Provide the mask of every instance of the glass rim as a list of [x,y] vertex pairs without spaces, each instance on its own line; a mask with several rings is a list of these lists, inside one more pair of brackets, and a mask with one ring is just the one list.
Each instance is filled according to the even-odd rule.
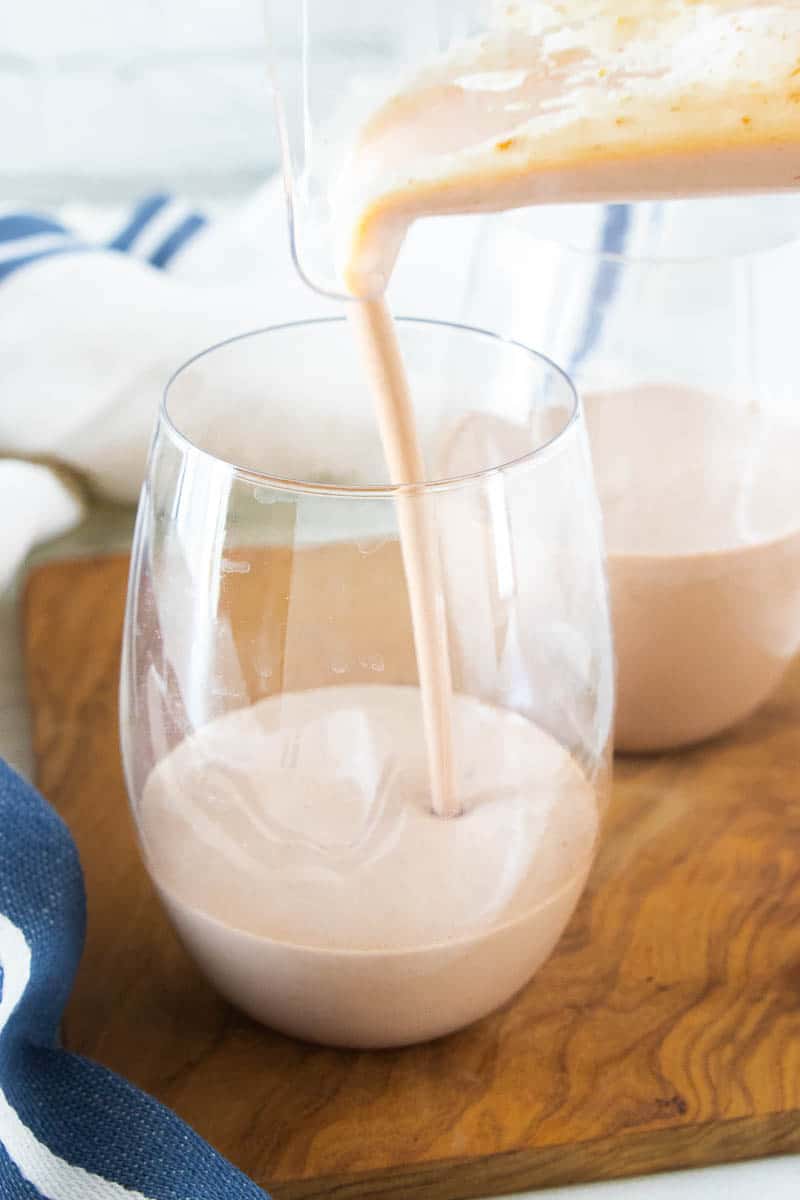
[[248,330],[207,346],[186,360],[172,373],[162,391],[158,416],[159,426],[165,427],[172,439],[186,451],[200,455],[215,464],[225,466],[238,477],[259,486],[281,491],[346,499],[392,499],[398,496],[445,492],[478,483],[550,457],[562,441],[580,421],[582,412],[578,389],[569,374],[547,355],[492,331],[461,323],[429,318],[396,316],[397,324],[438,328],[478,336],[496,344],[512,347],[543,366],[564,385],[570,400],[570,411],[562,427],[539,445],[521,455],[468,473],[410,484],[366,484],[360,485],[324,483],[294,479],[238,464],[200,445],[178,427],[169,410],[169,397],[173,385],[195,364],[219,351],[249,339],[280,332],[347,323],[347,316],[304,318]]

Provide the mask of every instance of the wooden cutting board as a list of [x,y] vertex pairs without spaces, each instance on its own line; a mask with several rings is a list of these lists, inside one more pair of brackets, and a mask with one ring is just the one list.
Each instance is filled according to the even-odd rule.
[[588,891],[556,953],[525,991],[503,1011],[438,1043],[395,1052],[347,1053],[296,1043],[253,1024],[216,996],[187,958],[165,920],[138,857],[123,785],[117,738],[117,678],[127,560],[117,556],[43,566],[30,575],[25,598],[25,637],[39,787],[67,821],[77,841],[86,874],[90,918],[86,951],[64,1027],[64,1044],[119,1071],[172,1107],[223,1153],[281,1200],[315,1197],[451,1200],[800,1150],[800,663],[777,696],[734,735],[689,753],[618,762],[610,820]]

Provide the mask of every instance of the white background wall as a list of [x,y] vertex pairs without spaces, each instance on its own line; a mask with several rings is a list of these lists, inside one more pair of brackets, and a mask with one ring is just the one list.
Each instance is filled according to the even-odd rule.
[[[123,201],[149,188],[166,186],[192,195],[211,196],[238,192],[261,179],[275,163],[276,148],[265,66],[265,36],[261,0],[43,0],[0,0],[0,205],[80,199]],[[284,0],[290,9],[298,0]]]
[[[0,0],[0,205],[70,201],[125,202],[144,190],[165,187],[199,199],[236,194],[262,180],[276,166],[277,146],[267,74],[267,33],[264,11],[268,2],[271,14],[269,35],[278,56],[299,24],[300,0]],[[417,42],[427,52],[439,39],[452,37],[488,0],[334,0],[309,0],[317,70],[352,53],[377,53],[382,64],[389,51],[416,54]]]

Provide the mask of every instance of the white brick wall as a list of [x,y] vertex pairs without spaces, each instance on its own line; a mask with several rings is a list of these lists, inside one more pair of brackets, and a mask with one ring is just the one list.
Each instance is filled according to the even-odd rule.
[[[254,45],[262,36],[261,0],[98,0],[26,0],[14,6],[14,14],[3,31],[3,47],[6,52],[44,61],[74,56],[138,54],[154,51],[191,51],[237,49]],[[286,0],[288,6],[296,0]]]
[[[243,190],[262,179],[276,166],[277,146],[266,69],[265,0],[0,0],[0,203],[55,203],[65,199],[125,202],[138,193],[157,186],[206,197]],[[441,24],[443,4],[458,15],[485,0],[310,0],[312,28],[319,44],[346,53],[357,44],[383,54],[388,45],[409,47],[423,38],[427,47]],[[269,0],[272,27],[269,32],[278,52],[297,25],[300,0]]]
[[265,73],[265,41],[261,0],[24,0],[0,0],[0,203],[49,202],[66,198],[125,199],[147,188],[164,186],[199,194],[231,193],[260,179],[275,163],[276,151],[271,104]]

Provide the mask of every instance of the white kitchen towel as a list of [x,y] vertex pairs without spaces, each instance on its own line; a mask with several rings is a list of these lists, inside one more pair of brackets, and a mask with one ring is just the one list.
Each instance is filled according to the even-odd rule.
[[[9,518],[0,524],[0,586],[35,542],[67,528],[80,516],[82,492],[133,504],[139,492],[153,421],[164,385],[178,365],[200,349],[245,330],[332,312],[341,306],[311,292],[301,281],[291,262],[282,188],[272,181],[236,209],[210,220],[166,195],[150,196],[110,228],[96,213],[68,212],[65,220],[29,213],[0,215],[0,498]],[[648,246],[665,235],[658,205],[537,210],[520,218],[447,218],[418,223],[404,250],[389,294],[397,313],[467,321],[507,333],[550,352],[547,316],[558,307],[561,263],[556,242],[572,241],[589,250],[606,249],[612,256],[595,260],[568,299],[572,310],[568,343],[559,342],[556,357],[574,369],[596,344],[603,314],[613,302],[618,273],[613,255]],[[741,237],[741,210],[729,219],[714,216],[714,238]],[[798,226],[798,201],[784,200],[775,219]],[[711,234],[707,210],[687,236],[700,246]],[[280,412],[265,412],[265,423],[281,421]],[[57,464],[67,474],[49,475],[48,464]]]
[[[0,588],[35,542],[54,535],[77,521],[83,504],[79,489],[121,502],[136,503],[154,418],[164,384],[178,365],[199,350],[243,330],[331,312],[336,305],[308,291],[291,264],[281,187],[270,182],[247,203],[212,222],[168,196],[147,197],[116,228],[103,230],[96,214],[75,213],[77,224],[38,214],[0,214],[0,503],[6,517],[0,528]],[[447,311],[450,295],[458,296],[457,271],[436,271],[441,255],[435,251],[426,283],[427,313],[435,316],[434,296],[439,285],[439,312]],[[468,264],[473,227],[451,222],[449,263]],[[395,290],[413,308],[415,286],[405,270]],[[49,472],[52,462],[67,470],[68,475]],[[265,413],[265,421],[279,420],[279,413]]]
[[[104,229],[97,213],[74,212],[78,225],[31,213],[0,215],[0,491],[7,519],[0,530],[0,587],[35,541],[53,535],[74,522],[80,512],[77,482],[87,494],[133,504],[138,496],[152,425],[163,387],[178,365],[200,349],[248,329],[330,313],[337,305],[309,291],[296,274],[290,256],[281,187],[272,181],[238,209],[211,221],[166,196],[147,197],[115,230]],[[448,267],[437,270],[440,246],[425,274],[423,316],[446,312],[460,289],[455,276],[469,262],[473,225],[455,222],[450,225]],[[417,307],[414,269],[399,272],[395,292],[406,309]],[[45,467],[22,467],[12,459],[58,464],[68,470],[73,486],[48,476]],[[265,412],[265,422],[279,420],[281,414]]]
[[[301,281],[291,262],[282,188],[271,181],[245,204],[211,221],[167,195],[149,196],[111,229],[98,213],[68,210],[64,219],[32,213],[0,215],[0,497],[11,518],[0,531],[0,587],[35,542],[74,524],[81,511],[80,491],[131,504],[138,496],[154,417],[165,382],[180,363],[204,347],[247,329],[329,313],[339,306],[311,292]],[[481,222],[458,218],[420,224],[409,240],[392,285],[391,302],[396,311],[445,319],[468,315],[492,326],[493,297],[483,277],[480,300],[468,291]],[[49,475],[45,463],[65,467],[70,478]],[[497,269],[497,290],[504,289],[503,270]],[[268,412],[264,422],[280,421],[280,413]]]

